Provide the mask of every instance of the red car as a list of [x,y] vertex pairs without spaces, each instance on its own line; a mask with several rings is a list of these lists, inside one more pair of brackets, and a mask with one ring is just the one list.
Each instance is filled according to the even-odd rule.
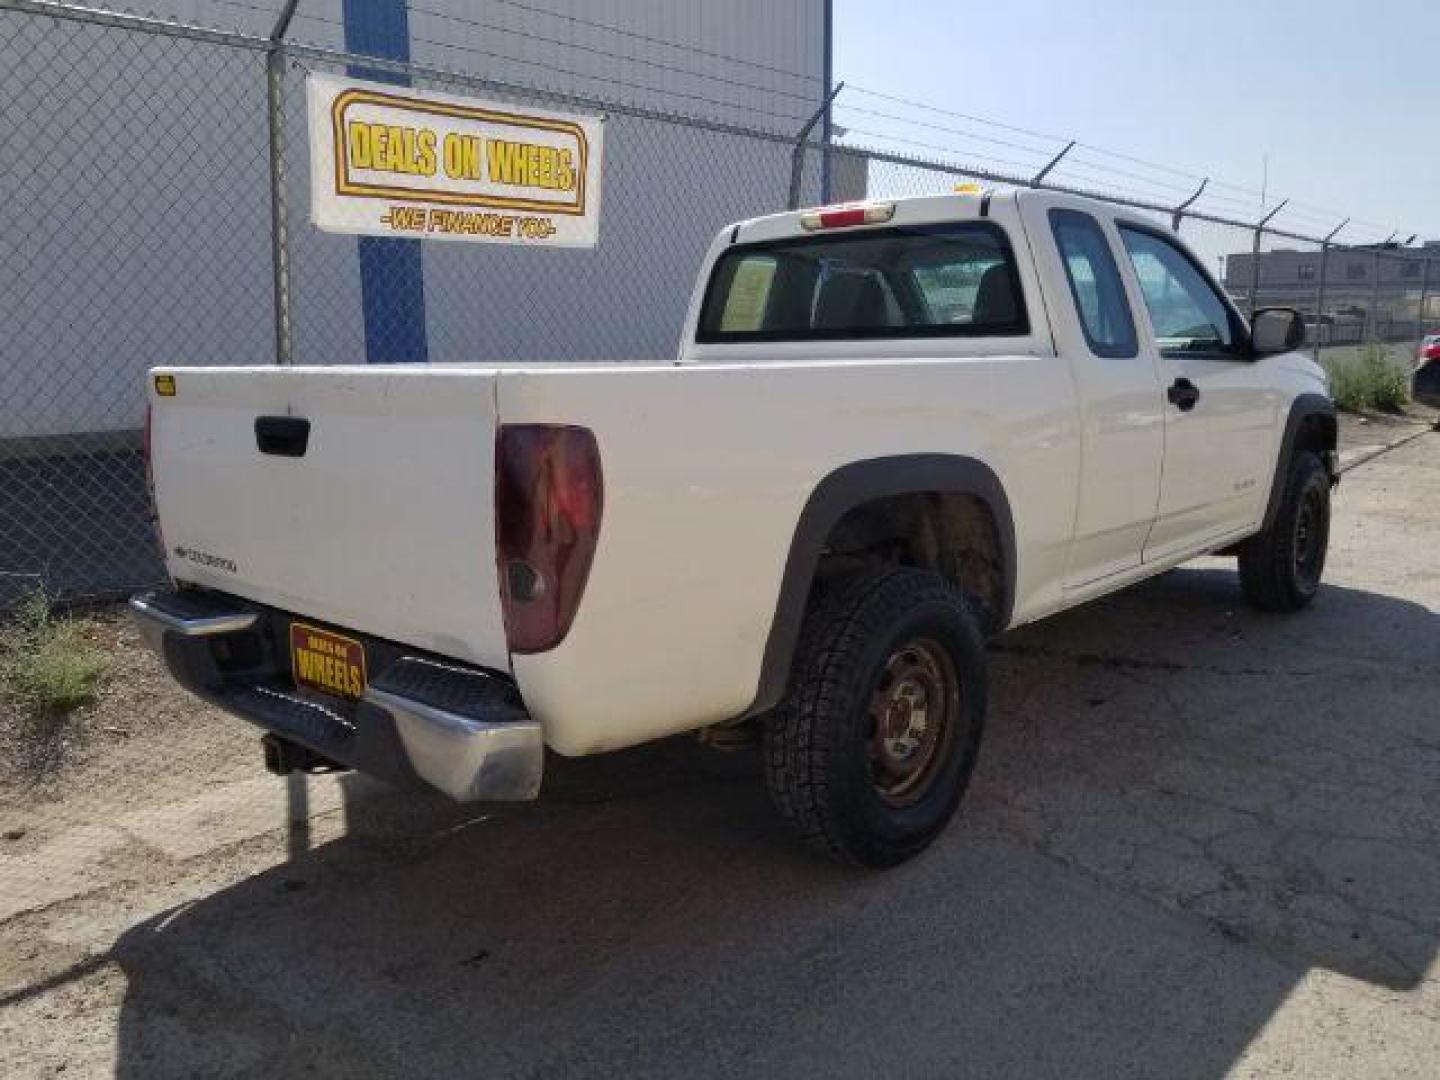
[[1419,357],[1420,363],[1414,374],[1412,382],[1412,397],[1418,402],[1435,407],[1440,408],[1440,334],[1425,335],[1421,343]]

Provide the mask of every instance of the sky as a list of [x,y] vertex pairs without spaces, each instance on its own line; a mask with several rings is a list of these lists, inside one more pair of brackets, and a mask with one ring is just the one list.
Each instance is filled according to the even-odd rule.
[[[1016,161],[1035,160],[1014,147],[1055,148],[1077,138],[1092,187],[1106,182],[1156,196],[1186,188],[1191,179],[1095,153],[1095,146],[1236,186],[1214,188],[1216,212],[1258,217],[1266,157],[1269,195],[1294,199],[1284,221],[1298,232],[1322,233],[1348,215],[1356,219],[1339,240],[1379,240],[1392,231],[1440,240],[1440,79],[1433,56],[1440,45],[1440,3],[1435,0],[1249,0],[1109,0],[1084,3],[1057,0],[1004,0],[979,6],[948,0],[834,0],[835,77],[857,87],[1059,138],[1058,143],[845,89],[839,98],[835,122],[877,134],[847,136],[848,141],[877,146],[879,134],[911,140],[891,147],[931,157],[965,157],[963,149]],[[1107,166],[1133,174],[1125,177],[1102,171]]]

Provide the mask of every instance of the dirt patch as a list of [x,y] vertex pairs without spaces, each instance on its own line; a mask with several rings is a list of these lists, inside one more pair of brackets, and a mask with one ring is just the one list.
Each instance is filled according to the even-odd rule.
[[1338,420],[1338,441],[1341,454],[1387,445],[1434,426],[1440,416],[1440,411],[1412,403],[1403,414],[1340,412]]
[[248,726],[204,705],[177,685],[146,645],[121,607],[87,611],[79,624],[87,641],[101,649],[110,661],[94,702],[77,708],[42,749],[26,742],[21,718],[8,714],[0,726],[0,851],[11,852],[38,844],[69,825],[103,820],[116,808],[187,792],[210,783],[251,775],[256,758],[255,733]]

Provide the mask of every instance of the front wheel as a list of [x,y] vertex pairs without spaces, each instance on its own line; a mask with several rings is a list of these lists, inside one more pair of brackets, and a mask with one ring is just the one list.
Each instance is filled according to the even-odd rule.
[[858,574],[831,585],[805,619],[787,698],[767,720],[764,739],[767,781],[773,800],[794,831],[807,843],[839,861],[874,867],[893,866],[919,853],[939,834],[954,814],[975,763],[985,714],[986,678],[984,649],[970,603],[937,575],[903,567]]
[[1282,503],[1270,527],[1240,544],[1238,566],[1243,591],[1250,605],[1264,611],[1286,613],[1298,611],[1309,604],[1318,591],[1328,549],[1331,479],[1319,455],[1303,450],[1291,460]]

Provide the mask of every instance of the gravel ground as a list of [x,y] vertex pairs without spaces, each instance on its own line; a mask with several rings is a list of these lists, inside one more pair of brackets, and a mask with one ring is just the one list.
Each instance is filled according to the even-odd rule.
[[5,856],[30,851],[72,826],[102,821],[119,806],[182,797],[200,786],[246,778],[253,774],[255,739],[253,730],[236,723],[177,688],[121,609],[107,609],[78,613],[87,625],[87,636],[105,650],[110,659],[99,700],[77,711],[51,741],[25,738],[17,717],[5,717],[0,726],[0,824],[7,834],[24,833],[0,849]]
[[277,780],[261,773],[254,731],[176,692],[121,618],[102,613],[93,628],[117,658],[109,685],[50,757],[6,752],[1,781],[0,910],[0,1073],[6,1076],[581,1075],[1434,1076],[1440,1055],[1440,570],[1440,440],[1417,421],[1345,421],[1345,460],[1358,463],[1339,489],[1327,591],[1305,615],[1264,619],[1242,606],[1231,564],[1212,559],[1005,637],[993,650],[994,703],[981,765],[960,820],[924,858],[883,876],[820,865],[788,842],[765,803],[752,754],[718,754],[681,739],[591,761],[559,762],[538,805],[497,812],[386,790],[354,776]]

